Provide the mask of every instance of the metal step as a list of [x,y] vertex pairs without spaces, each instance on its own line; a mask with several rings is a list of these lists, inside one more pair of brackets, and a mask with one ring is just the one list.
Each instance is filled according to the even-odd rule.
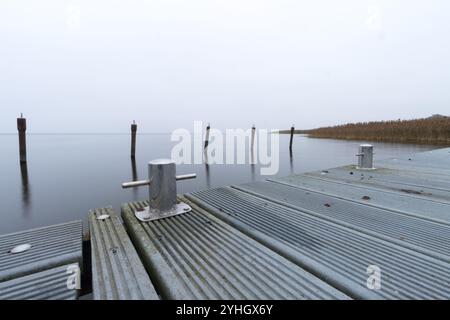
[[66,265],[14,279],[0,283],[0,300],[77,300],[79,291],[74,287],[72,288],[68,286],[68,280],[72,273],[71,270],[79,269],[78,264],[73,264],[71,265]]
[[[82,221],[72,222],[34,229],[0,236],[0,282],[23,276],[56,267],[73,263],[78,263],[81,267],[82,263]],[[19,253],[11,253],[12,249],[21,245],[29,245],[29,249]]]
[[96,300],[157,300],[158,296],[126,231],[120,219],[114,212],[112,207],[91,210],[88,215],[91,240],[92,276],[93,298]]

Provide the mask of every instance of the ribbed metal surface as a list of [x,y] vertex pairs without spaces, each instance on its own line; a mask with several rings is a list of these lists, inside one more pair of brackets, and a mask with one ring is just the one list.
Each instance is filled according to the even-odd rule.
[[419,171],[423,174],[430,176],[437,176],[440,178],[444,178],[444,177],[448,179],[450,176],[450,169],[440,168],[431,168],[426,165],[426,163],[420,162],[413,162],[408,160],[402,159],[389,159],[387,160],[377,161],[376,165],[380,167],[394,169],[398,169],[408,171],[415,171],[415,172]]
[[279,255],[191,203],[194,211],[177,216],[145,223],[138,221],[134,215],[134,210],[142,207],[147,203],[133,203],[122,206],[122,216],[127,229],[157,288],[166,299],[347,299],[348,297]]
[[449,179],[450,173],[449,165],[446,166],[446,168],[433,168],[428,166],[426,161],[414,161],[406,159],[387,159],[383,160],[377,161],[377,167],[390,169],[394,170],[398,170],[401,174],[408,174],[412,173],[423,178],[428,179],[438,180]]
[[[0,282],[14,278],[41,271],[55,267],[72,263],[78,263],[82,265],[82,221],[76,221],[20,232],[0,236]],[[32,244],[31,249],[25,252],[13,254],[9,251],[16,246],[26,243]]]
[[448,164],[444,167],[431,167],[427,165],[427,161],[411,161],[407,159],[387,159],[385,160],[377,161],[377,165],[381,167],[387,168],[404,170],[413,171],[419,171],[424,174],[431,176],[446,177],[446,178],[450,177],[450,170]]
[[399,157],[400,158],[386,159],[377,162],[383,167],[415,170],[419,170],[423,173],[428,173],[442,176],[443,175],[450,176],[450,148],[439,149],[415,154],[414,155]]
[[[356,181],[363,180],[363,181],[367,180],[374,181],[374,183],[386,183],[397,184],[403,186],[409,186],[419,188],[426,188],[431,190],[448,192],[446,193],[450,200],[450,179],[446,176],[440,176],[423,174],[419,171],[405,171],[398,169],[392,169],[380,167],[369,171],[355,168],[355,166],[344,166],[346,167],[335,168],[327,170],[325,177],[333,177],[350,179]],[[323,171],[315,172],[315,174],[323,175]]]
[[318,192],[339,198],[354,201],[358,203],[363,203],[367,206],[372,206],[408,215],[415,216],[447,224],[450,224],[450,204],[421,199],[411,195],[392,192],[388,190],[377,189],[343,182],[330,180],[319,177],[313,177],[305,175],[294,175],[276,179],[268,179],[271,181],[297,187],[306,191]]
[[[443,188],[437,188],[436,185],[431,182],[420,179],[397,177],[393,175],[382,179],[373,171],[356,170],[353,166],[347,166],[347,167],[328,169],[326,172],[322,171],[307,173],[305,175],[349,183],[359,186],[364,186],[393,191],[402,194],[412,195],[419,198],[450,204],[450,191]],[[386,169],[376,169],[380,172]]]
[[[114,213],[112,207],[99,209],[89,211],[89,223],[91,239],[92,275],[93,296],[95,300],[157,300],[158,296],[130,239],[119,217]],[[103,220],[96,219],[104,214],[110,217]]]
[[67,265],[28,275],[0,283],[0,300],[75,300],[78,296],[78,290],[68,288],[67,283],[68,277],[71,276],[67,272],[69,265]]
[[450,263],[450,226],[384,210],[318,193],[313,192],[271,182],[257,182],[236,187],[237,189],[245,191],[270,201],[290,207],[316,216],[358,231],[363,232],[387,241],[393,242],[411,249]]
[[377,161],[377,167],[399,169],[399,173],[409,173],[409,171],[413,171],[415,175],[420,175],[432,177],[432,179],[440,179],[443,177],[449,178],[450,172],[450,148],[446,148],[418,153],[411,155],[407,155],[395,158],[385,159]]
[[[450,299],[450,264],[392,243],[331,222],[313,215],[301,212],[231,188],[218,188],[185,195],[200,206],[236,227],[311,272],[317,275],[340,290],[355,298],[420,299]],[[369,290],[366,285],[368,276],[366,272],[369,265],[376,265],[381,269],[382,285],[381,290]]]

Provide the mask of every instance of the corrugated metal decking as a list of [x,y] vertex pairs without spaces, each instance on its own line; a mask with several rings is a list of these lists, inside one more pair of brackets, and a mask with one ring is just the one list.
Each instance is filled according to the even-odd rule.
[[[113,211],[114,210],[110,207],[101,209],[91,210],[89,213],[89,222],[91,238],[91,244],[93,295],[95,300],[157,300],[158,296],[127,233],[120,219]],[[107,215],[107,218],[101,220],[96,218]]]
[[378,161],[378,165],[382,167],[399,169],[404,170],[408,170],[419,171],[422,173],[429,173],[441,176],[450,176],[450,148],[441,148],[443,149],[431,150],[432,151],[418,153],[410,156],[405,156],[398,158],[386,159]]
[[[78,290],[74,289],[69,289],[67,283],[69,275],[67,272],[70,265],[66,265],[29,275],[0,283],[0,300],[75,300],[78,296]],[[78,267],[78,263],[74,265]]]
[[450,225],[433,222],[410,216],[368,206],[361,203],[357,203],[310,191],[301,190],[297,188],[270,182],[258,182],[234,187],[235,188],[274,202],[327,220],[368,234],[406,247],[450,263]]
[[409,194],[403,194],[391,192],[387,190],[378,189],[337,181],[303,175],[290,175],[292,176],[274,179],[267,179],[270,181],[288,185],[307,191],[316,192],[342,199],[348,200],[363,204],[370,207],[375,207],[407,215],[419,217],[433,221],[450,224],[450,204],[422,199]]
[[[63,265],[74,263],[82,264],[82,221],[75,221],[73,222],[65,223],[41,228],[9,234],[0,236],[0,282]],[[13,254],[9,252],[13,247],[27,243],[33,245],[29,250],[21,253]]]
[[[185,195],[203,208],[219,217],[269,247],[333,285],[340,290],[355,298],[416,299],[450,299],[450,264],[392,243],[331,222],[319,217],[286,207],[232,188],[218,188]],[[382,288],[378,290],[370,290],[366,285],[368,276],[366,272],[369,265],[378,265],[382,270]]]
[[326,170],[326,174],[324,171],[319,171],[307,173],[305,175],[339,181],[361,186],[365,186],[393,191],[402,194],[410,194],[420,198],[450,204],[450,192],[448,180],[444,181],[437,181],[429,179],[425,179],[421,176],[411,174],[407,177],[391,174],[395,169],[390,169],[378,168],[372,171],[357,170],[354,166],[345,166],[347,167],[335,168]]
[[181,215],[145,223],[138,221],[134,215],[134,210],[147,204],[142,202],[123,205],[122,216],[128,231],[155,285],[165,299],[348,299],[348,297],[299,267],[191,203],[194,211]]
[[404,171],[400,169],[391,169],[379,167],[369,171],[358,169],[354,166],[346,166],[344,167],[329,169],[325,175],[323,175],[324,171],[318,171],[307,174],[315,175],[319,174],[321,176],[342,179],[347,179],[353,181],[368,181],[379,184],[386,183],[403,186],[402,188],[410,186],[412,187],[428,189],[433,193],[431,190],[443,191],[442,195],[446,195],[450,200],[450,182],[447,176],[428,175],[422,174],[416,171]]

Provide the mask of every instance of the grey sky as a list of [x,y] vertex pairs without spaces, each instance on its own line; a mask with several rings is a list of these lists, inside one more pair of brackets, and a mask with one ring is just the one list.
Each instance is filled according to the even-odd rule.
[[218,128],[250,127],[253,122],[259,127],[272,128],[288,127],[294,122],[299,129],[357,121],[422,117],[435,113],[450,114],[450,1],[396,0],[319,0],[311,1],[289,0],[155,0],[151,1],[73,0],[1,0],[0,8],[0,132],[14,132],[16,128],[15,118],[23,111],[29,120],[29,132],[127,132],[132,119],[137,119],[143,132],[166,132],[179,127],[191,128],[194,120],[209,121]]

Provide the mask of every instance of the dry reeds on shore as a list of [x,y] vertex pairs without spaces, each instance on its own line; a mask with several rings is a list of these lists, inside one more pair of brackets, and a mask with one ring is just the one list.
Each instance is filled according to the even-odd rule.
[[384,141],[393,142],[416,143],[439,144],[450,144],[450,117],[437,115],[431,117],[422,119],[408,120],[383,121],[354,123],[329,127],[323,127],[306,131],[310,137],[321,138],[332,138],[337,139],[360,140]]

